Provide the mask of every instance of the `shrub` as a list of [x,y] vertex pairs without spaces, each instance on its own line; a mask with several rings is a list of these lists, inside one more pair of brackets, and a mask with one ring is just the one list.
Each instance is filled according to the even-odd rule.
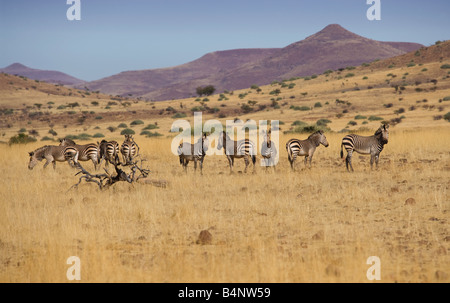
[[95,118],[96,120],[100,120],[104,118],[101,116],[96,116]]
[[443,66],[442,64],[440,68],[443,69],[450,69],[450,64],[444,64]]
[[56,108],[59,110],[66,109],[66,106],[65,105],[61,105]]
[[117,128],[112,126],[110,126],[106,128],[111,132],[113,132],[117,130]]
[[315,108],[319,108],[323,106],[322,105],[321,102],[316,102],[314,105]]
[[159,127],[157,125],[153,124],[150,124],[148,125],[144,128],[142,129],[145,130],[158,129]]
[[141,135],[145,135],[147,137],[156,137],[163,136],[163,135],[157,132],[146,131],[142,131],[141,134]]
[[447,96],[443,98],[443,101],[450,101],[450,96]]
[[306,106],[295,106],[293,105],[289,108],[297,111],[306,111],[310,110],[310,107]]
[[98,106],[99,104],[100,103],[96,101],[93,101],[90,103],[94,106]]
[[291,125],[294,126],[299,126],[306,125],[308,124],[304,122],[299,120],[294,121]]
[[128,127],[127,124],[123,123],[120,123],[118,126],[118,128],[127,128]]
[[369,117],[368,120],[371,121],[380,121],[384,119],[382,117],[374,116],[373,115]]
[[354,75],[354,73],[347,73],[345,76],[347,78],[355,76]]
[[131,122],[130,125],[132,126],[144,124],[145,123],[141,120],[135,120]]
[[368,118],[367,117],[362,115],[357,115],[357,117],[356,115],[354,119],[358,120],[359,119],[363,120]]
[[327,124],[332,122],[331,120],[325,119],[319,119],[316,123],[316,125],[321,126],[327,126]]
[[106,137],[101,133],[97,133],[92,136],[94,138],[101,138]]
[[53,139],[47,136],[45,136],[40,140],[43,141],[53,141]]
[[35,142],[37,141],[37,139],[26,134],[22,133],[19,134],[10,138],[9,141],[9,145],[16,144],[25,144]]
[[352,125],[353,126],[357,125],[357,122],[356,122],[352,120],[348,122],[348,125]]
[[26,133],[26,129],[25,128],[21,128],[18,132],[19,133]]
[[120,134],[123,135],[134,135],[135,133],[135,131],[131,129],[127,128],[126,128],[122,130]]
[[57,136],[57,132],[55,130],[51,129],[47,132],[50,134],[54,136]]
[[442,117],[449,122],[450,122],[450,112],[448,112]]
[[173,119],[184,118],[188,116],[184,113],[179,112],[172,116]]

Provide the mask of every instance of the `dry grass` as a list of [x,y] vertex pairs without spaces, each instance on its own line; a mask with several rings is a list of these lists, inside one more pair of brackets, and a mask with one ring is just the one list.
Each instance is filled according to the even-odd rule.
[[[276,172],[266,172],[259,166],[256,174],[240,174],[244,161],[237,160],[236,174],[229,175],[225,156],[205,158],[204,175],[194,174],[191,163],[187,176],[183,172],[176,156],[168,153],[171,139],[137,139],[152,171],[151,177],[170,181],[166,189],[143,184],[118,184],[103,193],[93,184],[81,184],[78,190],[66,191],[77,181],[74,170],[64,163],[58,163],[55,171],[50,167],[43,171],[41,164],[32,171],[27,170],[27,152],[43,144],[39,143],[23,146],[0,146],[0,161],[4,178],[0,190],[0,282],[66,282],[67,257],[75,255],[81,258],[81,282],[366,282],[367,260],[369,256],[381,257],[381,282],[450,282],[449,231],[450,141],[446,140],[450,134],[448,126],[434,129],[404,131],[392,128],[389,144],[381,154],[379,170],[369,171],[369,157],[354,156],[355,173],[347,173],[338,152],[343,134],[327,133],[330,148],[319,147],[314,157],[312,170],[303,169],[303,162],[298,164],[299,172],[291,173],[283,145],[291,136],[280,136],[280,163]],[[195,244],[201,230],[208,230],[212,235],[211,245]],[[408,198],[414,198],[415,204],[404,205]],[[92,170],[94,166],[90,163],[84,166]]]

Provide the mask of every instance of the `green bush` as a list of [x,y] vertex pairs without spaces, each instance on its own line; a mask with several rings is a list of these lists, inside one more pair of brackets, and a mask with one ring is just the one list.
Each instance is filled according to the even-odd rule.
[[347,78],[355,76],[355,74],[353,73],[348,73],[344,76]]
[[367,119],[367,117],[362,115],[358,115],[353,118],[357,120],[362,120]]
[[289,108],[297,111],[307,111],[311,109],[310,107],[306,106],[293,106],[293,105]]
[[371,121],[380,121],[384,119],[381,117],[376,116],[372,115],[370,116],[369,116],[368,120]]
[[316,123],[317,126],[327,126],[327,124],[332,122],[331,120],[325,119],[319,119]]
[[154,124],[150,124],[148,125],[144,128],[142,129],[144,130],[149,130],[156,129],[160,128],[156,125]]
[[304,122],[299,120],[294,121],[291,125],[294,126],[303,126],[308,124]]
[[448,112],[442,117],[449,122],[450,122],[450,112]]
[[125,129],[123,129],[120,134],[123,135],[134,135],[135,133],[135,131],[131,129],[127,128]]
[[440,68],[443,69],[450,69],[450,64],[444,64],[443,66],[442,64]]
[[26,133],[26,129],[25,128],[21,128],[18,132],[19,133]]
[[179,112],[172,116],[173,119],[184,118],[188,116],[184,113]]
[[100,120],[104,118],[101,116],[96,116],[95,118],[96,120]]
[[357,125],[357,122],[356,122],[352,120],[348,122],[348,125],[352,125],[353,126]]
[[105,136],[101,133],[97,133],[93,135],[93,138],[104,138]]
[[116,127],[121,128],[127,128],[128,127],[127,124],[123,123],[121,123]]
[[144,124],[145,123],[141,120],[135,120],[130,123],[131,126],[140,125]]
[[110,126],[106,128],[111,132],[113,132],[117,130],[117,128],[112,126]]
[[40,140],[43,141],[53,141],[53,139],[47,136],[45,136]]
[[322,105],[321,102],[316,102],[314,105],[315,108],[319,108],[323,106]]
[[163,135],[157,132],[146,131],[142,131],[140,135],[144,135],[143,136],[145,135],[147,137],[156,137],[163,136]]
[[447,96],[443,98],[443,101],[450,101],[450,96]]
[[16,144],[23,144],[35,142],[37,141],[37,139],[26,134],[22,133],[19,134],[10,138],[9,141],[9,145]]

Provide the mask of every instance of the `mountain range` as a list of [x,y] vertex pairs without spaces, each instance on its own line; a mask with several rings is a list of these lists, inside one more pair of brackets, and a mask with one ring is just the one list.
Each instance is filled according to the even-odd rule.
[[9,74],[21,76],[36,80],[57,84],[67,85],[71,86],[80,84],[86,82],[76,78],[62,72],[56,71],[35,69],[31,68],[19,63],[14,63],[4,68],[0,68],[0,72]]
[[275,80],[280,80],[322,73],[329,69],[333,70],[392,57],[416,50],[424,46],[418,43],[377,41],[360,36],[345,29],[337,24],[330,24],[320,31],[302,40],[281,48],[235,49],[209,53],[194,61],[173,67],[132,71],[126,71],[104,78],[86,83],[63,73],[47,71],[41,71],[42,75],[34,69],[24,69],[28,74],[17,72],[25,66],[15,64],[0,70],[6,73],[17,74],[40,80],[54,79],[60,83],[82,88],[86,87],[93,91],[99,91],[105,94],[138,97],[149,100],[158,101],[192,97],[198,86],[213,85],[218,91],[242,89],[255,84],[260,85],[268,84]]

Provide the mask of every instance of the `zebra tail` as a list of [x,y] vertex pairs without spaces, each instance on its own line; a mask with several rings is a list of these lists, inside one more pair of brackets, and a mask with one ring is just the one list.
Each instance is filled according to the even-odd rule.
[[252,155],[252,163],[255,164],[256,162],[256,156],[254,155]]
[[341,147],[340,156],[342,160],[344,155],[343,152],[343,145],[341,142]]

